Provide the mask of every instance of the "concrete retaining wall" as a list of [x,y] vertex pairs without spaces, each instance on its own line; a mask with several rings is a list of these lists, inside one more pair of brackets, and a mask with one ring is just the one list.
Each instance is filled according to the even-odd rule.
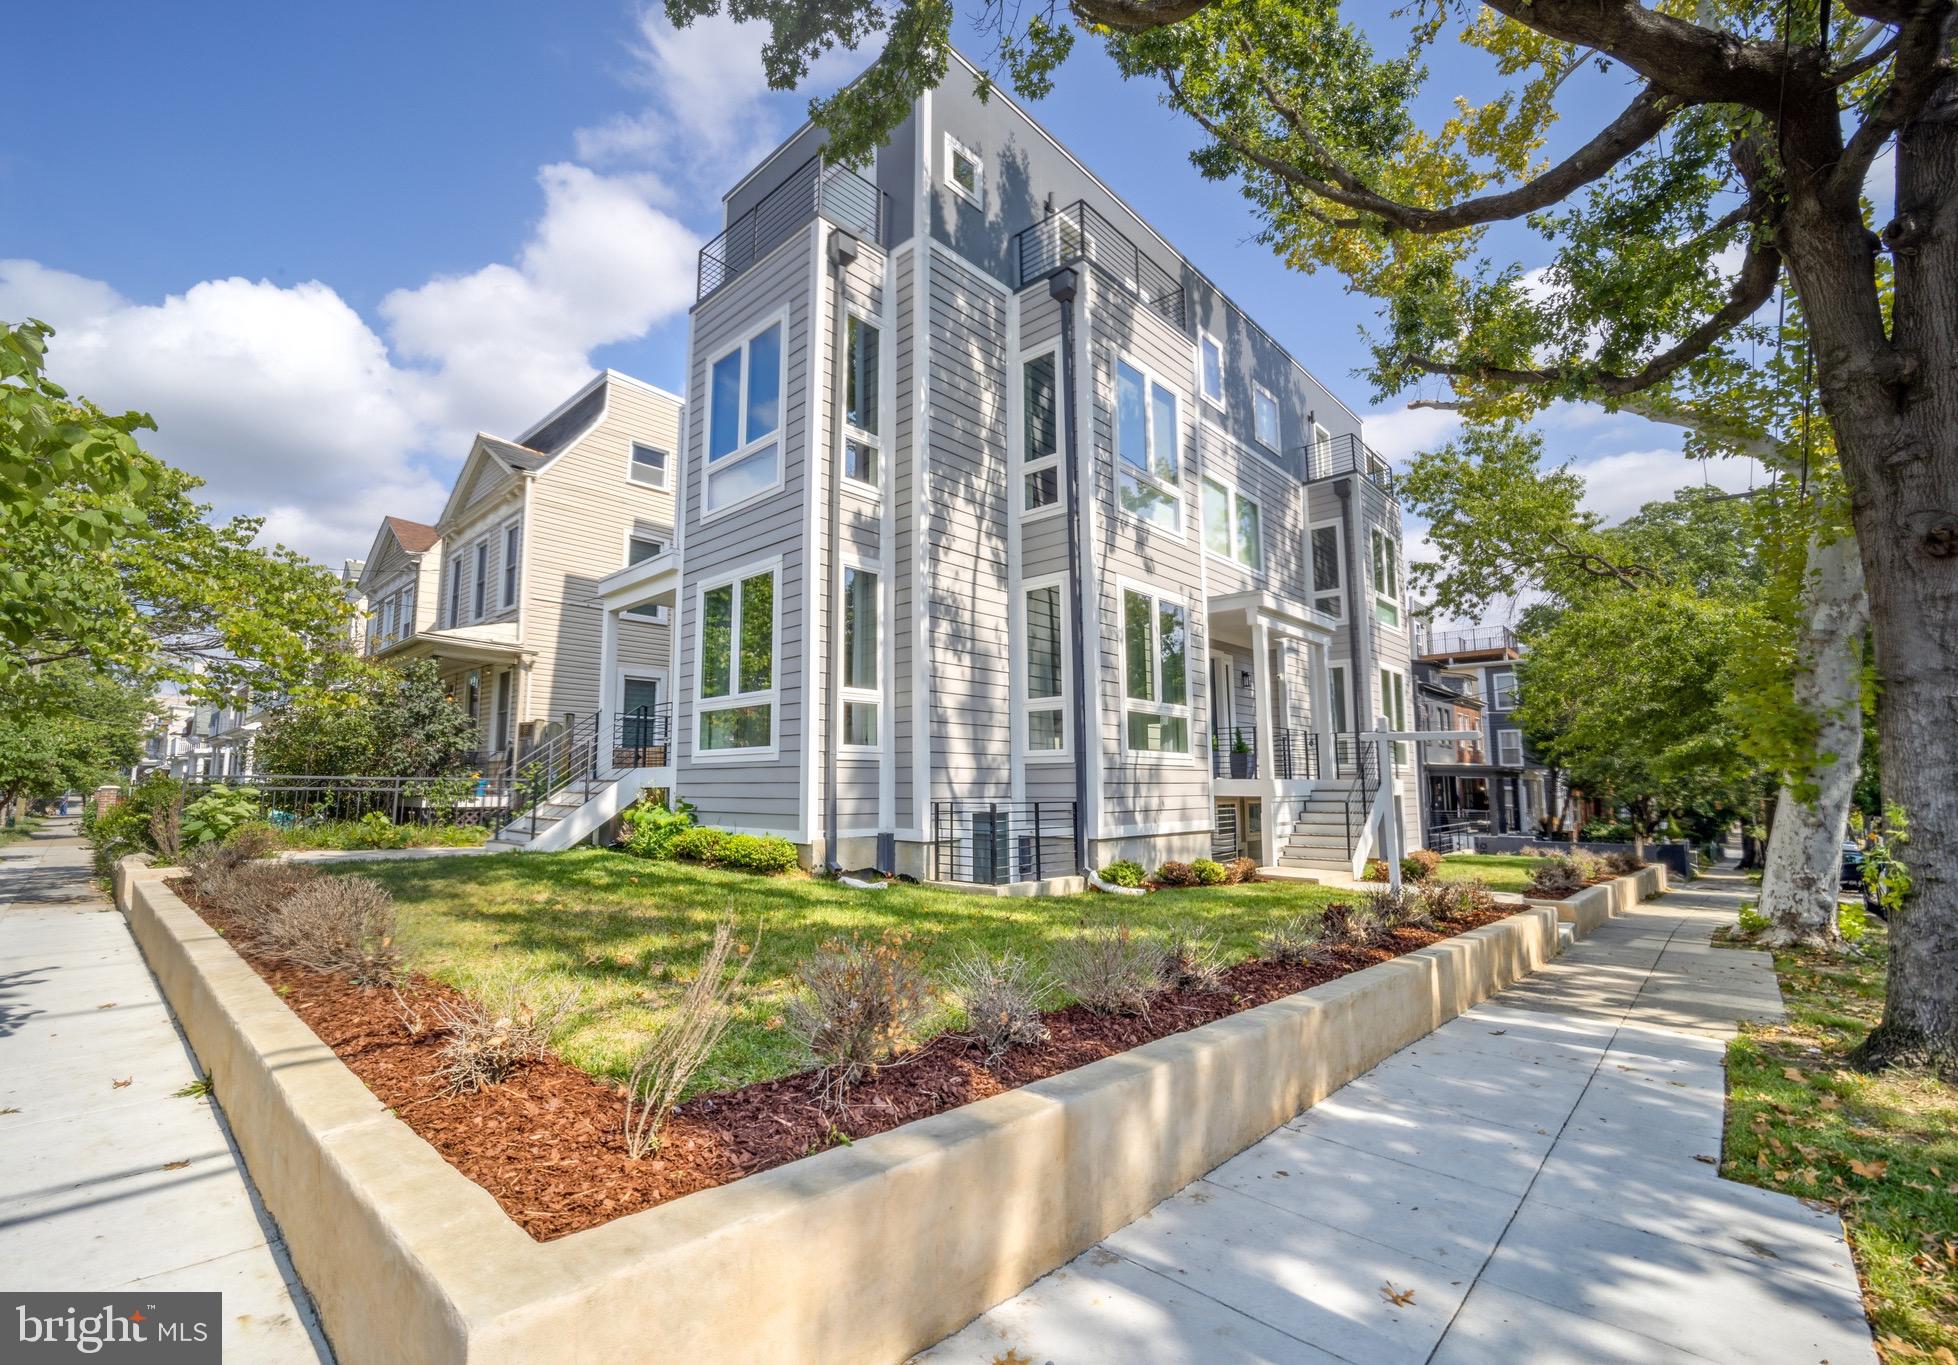
[[1632,874],[1590,887],[1561,901],[1537,900],[1528,903],[1555,908],[1562,922],[1574,924],[1578,937],[1587,936],[1608,919],[1624,913],[1641,900],[1663,894],[1670,888],[1667,870],[1663,865],[1654,864]]
[[[262,1197],[276,1220],[343,1365],[620,1359],[699,1362],[894,1362],[922,1349],[1064,1262],[1354,1077],[1556,955],[1559,909],[1546,904],[1317,988],[954,1111],[557,1240],[533,1243],[490,1198],[385,1109],[235,953],[162,883],[169,874],[127,860],[117,869],[117,898],[216,1089]],[[1645,889],[1621,878],[1628,904]]]
[[[1601,856],[1611,853],[1627,853],[1635,851],[1631,842],[1585,841],[1574,844],[1566,839],[1545,839],[1522,835],[1476,835],[1475,852],[1483,854],[1515,854],[1530,851],[1545,853],[1569,853],[1574,848]],[[1647,841],[1643,856],[1657,864],[1665,865],[1673,876],[1685,881],[1693,877],[1695,853],[1692,844],[1680,841]]]

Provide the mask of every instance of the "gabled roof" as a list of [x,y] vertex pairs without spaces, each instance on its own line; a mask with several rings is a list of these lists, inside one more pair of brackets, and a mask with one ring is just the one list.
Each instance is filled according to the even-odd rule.
[[384,523],[404,550],[410,553],[421,553],[433,546],[439,539],[439,534],[435,527],[400,517],[386,516]]
[[539,452],[485,433],[479,432],[476,439],[478,445],[513,470],[528,472],[541,467],[550,457]]

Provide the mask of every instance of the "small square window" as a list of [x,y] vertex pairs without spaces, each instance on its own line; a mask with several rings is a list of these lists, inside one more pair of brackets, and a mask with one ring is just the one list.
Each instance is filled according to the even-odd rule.
[[848,438],[845,442],[843,469],[844,477],[875,488],[879,481],[879,470],[878,447],[870,442]]
[[977,154],[957,141],[947,132],[945,140],[945,177],[947,186],[957,195],[977,207],[983,207],[984,185],[984,163]]
[[648,559],[656,557],[664,551],[663,544],[660,540],[641,536],[631,536],[628,541],[628,565],[636,564]]
[[654,487],[663,488],[667,487],[667,475],[669,452],[663,449],[636,442],[632,444],[629,470],[632,481]]

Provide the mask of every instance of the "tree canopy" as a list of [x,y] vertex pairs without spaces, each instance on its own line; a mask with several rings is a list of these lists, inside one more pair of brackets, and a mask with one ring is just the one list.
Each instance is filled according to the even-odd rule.
[[476,761],[481,738],[477,721],[452,699],[432,660],[416,660],[399,668],[349,660],[333,670],[336,680],[331,686],[306,690],[268,706],[256,744],[259,765],[265,772],[314,775],[449,776],[464,772]]
[[97,674],[71,662],[0,680],[0,809],[19,798],[46,799],[71,790],[86,790],[125,771],[139,757],[152,717],[148,688],[138,679]]

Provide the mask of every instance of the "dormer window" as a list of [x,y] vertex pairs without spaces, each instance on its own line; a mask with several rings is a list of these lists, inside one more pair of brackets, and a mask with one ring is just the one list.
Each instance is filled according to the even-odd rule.
[[983,162],[979,156],[947,133],[945,139],[945,181],[952,192],[978,208],[984,208],[984,173]]

